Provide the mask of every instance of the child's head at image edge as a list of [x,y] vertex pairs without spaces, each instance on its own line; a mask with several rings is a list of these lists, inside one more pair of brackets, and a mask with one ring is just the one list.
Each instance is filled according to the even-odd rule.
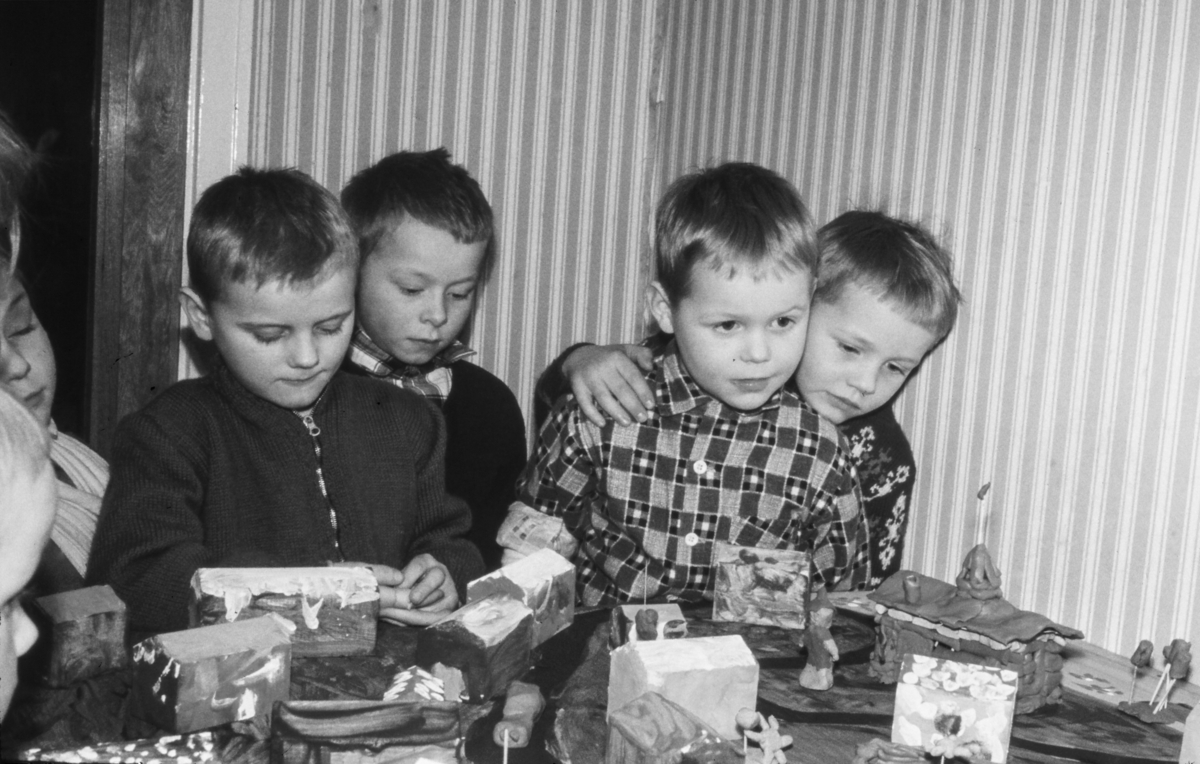
[[405,363],[420,366],[427,363],[459,337],[471,315],[477,290],[487,278],[493,257],[493,213],[479,185],[462,166],[452,164],[446,148],[422,152],[397,152],[355,175],[343,191],[341,198],[358,234],[363,258],[358,290],[358,321],[370,339],[386,352]]
[[[55,516],[56,498],[56,483],[49,459],[49,441],[46,431],[30,411],[4,388],[0,386],[0,719],[8,708],[17,678],[17,658],[29,650],[37,636],[37,630],[21,607],[19,596],[34,574]],[[0,274],[1,283],[8,274]]]
[[953,280],[951,256],[924,227],[877,212],[860,210],[840,215],[820,229],[821,261],[813,302],[807,348],[795,379],[806,400],[821,414],[837,425],[887,404],[920,363],[952,329],[962,297]]
[[183,289],[183,303],[193,329],[202,340],[211,340],[232,374],[252,393],[274,404],[294,410],[308,409],[315,403],[342,362],[349,344],[354,317],[354,291],[359,257],[357,242],[347,217],[334,195],[303,173],[292,169],[259,170],[246,167],[207,188],[194,208],[186,245],[192,287]]
[[656,279],[649,293],[651,311],[662,330],[675,335],[683,367],[703,390],[733,408],[748,411],[761,407],[794,374],[804,349],[813,279],[818,260],[817,236],[810,215],[796,189],[776,173],[751,163],[729,163],[683,176],[672,184],[659,203],[656,219],[655,254]]

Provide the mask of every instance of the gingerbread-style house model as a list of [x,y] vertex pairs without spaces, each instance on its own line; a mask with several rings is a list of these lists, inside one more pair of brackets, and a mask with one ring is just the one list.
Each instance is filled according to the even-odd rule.
[[1034,613],[1019,610],[1000,596],[1000,575],[982,544],[970,551],[955,585],[909,571],[900,571],[886,580],[870,597],[876,604],[878,631],[870,669],[873,676],[886,683],[896,683],[904,655],[910,653],[1013,670],[1019,678],[1015,713],[1028,713],[1044,705],[1061,703],[1062,650],[1067,640],[1083,638],[1083,633]]

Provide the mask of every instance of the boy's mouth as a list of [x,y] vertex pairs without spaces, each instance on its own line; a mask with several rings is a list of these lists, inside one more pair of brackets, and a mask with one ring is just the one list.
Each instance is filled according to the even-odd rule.
[[770,378],[756,378],[752,379],[737,379],[733,380],[733,384],[741,390],[748,392],[760,392],[766,389],[771,382]]

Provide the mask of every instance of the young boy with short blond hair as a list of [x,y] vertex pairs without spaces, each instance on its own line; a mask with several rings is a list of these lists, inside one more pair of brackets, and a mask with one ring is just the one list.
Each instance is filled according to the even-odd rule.
[[684,176],[669,187],[657,210],[655,246],[656,280],[649,291],[650,308],[661,329],[674,337],[655,353],[649,383],[656,415],[638,423],[590,422],[574,399],[561,398],[541,432],[540,441],[520,484],[519,502],[562,521],[579,546],[575,556],[581,601],[588,606],[667,595],[712,594],[714,543],[771,548],[812,548],[815,584],[833,587],[863,573],[867,540],[853,468],[836,428],[820,418],[789,383],[803,353],[818,252],[815,231],[808,212],[795,189],[775,173],[753,164],[732,163]]
[[369,564],[381,584],[381,615],[412,624],[430,623],[454,608],[466,583],[483,571],[478,552],[463,536],[471,523],[467,507],[445,495],[443,465],[445,431],[436,409],[417,394],[340,372],[354,323],[358,244],[347,217],[333,195],[299,171],[243,169],[206,189],[194,210],[187,245],[192,287],[183,290],[183,305],[196,335],[214,344],[220,359],[208,377],[180,382],[121,423],[113,443],[111,475],[93,545],[89,581],[110,584],[129,607],[131,630],[160,632],[187,627],[188,583],[198,567],[309,566],[343,562]]
[[503,381],[467,359],[475,353],[460,340],[474,308],[476,296],[487,279],[495,254],[492,210],[481,188],[464,167],[451,163],[449,153],[444,148],[423,152],[401,151],[388,156],[354,176],[342,193],[342,201],[360,238],[363,261],[357,295],[358,321],[345,369],[417,391],[438,404],[446,423],[446,491],[464,500],[471,509],[473,521],[469,537],[480,549],[488,569],[501,563],[495,535],[515,494],[515,482],[527,460],[524,417],[515,397]]
[[[848,440],[863,491],[865,516],[870,527],[870,574],[865,584],[872,589],[900,568],[916,473],[911,447],[890,406],[906,379],[952,330],[962,296],[954,282],[951,256],[925,227],[878,211],[857,209],[838,216],[820,229],[821,261],[804,353],[795,379],[808,404],[840,429]],[[649,349],[627,345],[565,353],[539,385],[539,396],[553,398],[573,388],[588,416],[604,422],[596,404],[611,417],[627,421],[647,414],[642,404],[651,394],[634,363],[649,365]]]

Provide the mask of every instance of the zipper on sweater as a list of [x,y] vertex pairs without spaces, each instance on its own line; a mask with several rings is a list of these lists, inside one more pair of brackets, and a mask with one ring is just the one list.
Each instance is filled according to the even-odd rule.
[[341,551],[338,530],[338,520],[336,512],[328,493],[323,472],[322,453],[319,437],[321,431],[310,413],[302,414],[297,412],[312,439],[317,466],[316,470],[318,485],[328,507],[329,517],[333,532],[334,543],[340,560],[344,562],[345,558]]

